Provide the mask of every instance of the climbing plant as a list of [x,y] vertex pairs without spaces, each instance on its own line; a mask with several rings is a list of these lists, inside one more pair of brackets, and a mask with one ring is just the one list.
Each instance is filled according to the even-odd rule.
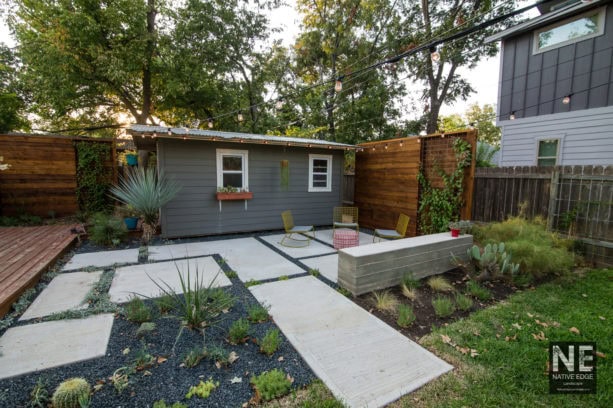
[[111,143],[101,143],[81,141],[75,143],[77,155],[77,189],[76,193],[80,210],[87,213],[91,213],[108,211],[111,207],[111,200],[108,191],[112,183],[112,172],[104,165],[112,161]]
[[451,173],[447,173],[439,166],[435,164],[434,169],[441,178],[443,182],[443,188],[434,187],[426,177],[423,168],[419,171],[417,178],[421,189],[419,207],[418,209],[419,213],[420,228],[423,233],[429,234],[447,231],[449,222],[458,220],[463,203],[463,194],[464,170],[471,165],[471,146],[468,142],[461,138],[454,138],[452,146],[456,163],[455,169]]

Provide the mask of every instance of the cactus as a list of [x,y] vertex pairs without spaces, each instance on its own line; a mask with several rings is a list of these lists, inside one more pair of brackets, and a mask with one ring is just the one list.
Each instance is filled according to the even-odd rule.
[[502,275],[508,275],[513,276],[517,274],[519,270],[519,264],[511,263],[511,255],[505,251],[506,247],[503,241],[499,243],[487,244],[481,252],[478,246],[474,245],[467,251],[469,257],[472,261],[474,268],[480,274],[476,277],[479,280],[496,279]]
[[90,386],[86,380],[82,378],[71,378],[61,383],[55,391],[52,397],[53,407],[56,408],[79,408],[82,401],[89,400],[90,392]]

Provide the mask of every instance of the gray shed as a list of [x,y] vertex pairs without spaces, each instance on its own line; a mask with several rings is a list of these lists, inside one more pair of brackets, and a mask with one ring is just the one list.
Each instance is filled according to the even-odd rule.
[[[157,151],[157,167],[179,182],[182,188],[177,197],[164,207],[161,212],[162,237],[170,238],[268,230],[283,228],[281,213],[285,210],[291,210],[296,224],[320,225],[331,225],[333,207],[341,205],[344,162],[344,152],[355,150],[356,146],[320,140],[240,133],[140,125],[132,125],[128,131],[132,136],[139,150]],[[241,192],[231,194],[218,193],[221,188],[228,190],[229,185]]]

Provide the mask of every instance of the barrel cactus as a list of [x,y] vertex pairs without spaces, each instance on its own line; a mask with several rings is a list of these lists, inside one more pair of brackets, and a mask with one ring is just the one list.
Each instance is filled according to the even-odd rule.
[[79,408],[83,402],[88,401],[91,392],[89,383],[84,378],[71,378],[61,383],[55,391],[52,397],[53,407],[56,408]]

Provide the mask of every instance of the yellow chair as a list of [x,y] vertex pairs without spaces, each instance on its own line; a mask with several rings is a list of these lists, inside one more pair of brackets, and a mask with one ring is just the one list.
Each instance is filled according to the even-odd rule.
[[373,239],[374,243],[377,236],[381,240],[382,238],[389,239],[400,239],[405,237],[408,226],[410,219],[410,217],[404,214],[400,214],[398,220],[397,225],[395,230],[375,229]]
[[[310,240],[315,238],[315,231],[314,226],[295,226],[292,214],[290,210],[286,211],[282,212],[282,218],[284,226],[285,231],[285,235],[281,241],[280,244],[284,246],[291,247],[296,247],[307,246],[310,244]],[[284,242],[287,240],[302,242],[306,242],[306,245],[288,245]],[[307,239],[295,238],[291,237],[294,234],[298,234],[303,236]],[[312,232],[312,236],[308,234]]]
[[333,231],[337,228],[355,228],[359,234],[358,215],[358,207],[335,207],[333,210]]

